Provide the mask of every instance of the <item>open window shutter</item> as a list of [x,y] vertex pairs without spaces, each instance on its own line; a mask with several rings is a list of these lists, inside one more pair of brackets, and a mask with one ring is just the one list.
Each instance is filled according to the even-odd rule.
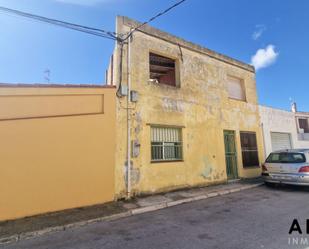
[[235,99],[241,100],[245,100],[245,93],[243,83],[241,79],[236,78],[232,77],[228,77],[228,89],[229,97]]

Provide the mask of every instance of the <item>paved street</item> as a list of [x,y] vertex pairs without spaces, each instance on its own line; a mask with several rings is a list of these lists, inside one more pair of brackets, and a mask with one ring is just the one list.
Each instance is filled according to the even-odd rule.
[[[304,226],[305,220],[309,215],[308,189],[302,188],[283,187],[272,189],[263,186],[253,189],[177,206],[170,208],[114,221],[94,224],[84,227],[48,235],[4,246],[7,249],[30,248],[41,249],[45,248],[69,249],[122,248],[131,249],[173,248],[177,249],[186,248],[190,249],[197,248],[241,249],[246,248],[255,249],[260,248],[273,249],[296,248],[308,248],[309,244],[298,246],[289,244],[288,233],[293,219],[297,217],[303,230],[303,238],[309,239]],[[294,237],[299,237],[295,232]]]

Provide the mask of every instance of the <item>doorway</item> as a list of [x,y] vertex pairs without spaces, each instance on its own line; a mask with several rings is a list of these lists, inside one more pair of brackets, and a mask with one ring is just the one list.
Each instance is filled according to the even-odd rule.
[[235,131],[224,130],[224,136],[225,152],[226,166],[227,176],[228,180],[236,179],[238,178],[237,163],[237,155],[235,139]]

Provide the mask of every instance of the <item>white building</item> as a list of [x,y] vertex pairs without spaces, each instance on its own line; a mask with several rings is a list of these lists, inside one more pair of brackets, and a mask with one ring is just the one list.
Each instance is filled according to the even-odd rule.
[[292,108],[293,112],[286,111],[278,109],[263,106],[259,106],[261,121],[262,131],[263,129],[264,140],[265,156],[267,156],[273,151],[282,149],[301,148],[309,148],[309,131],[308,127],[309,113],[297,112],[296,105],[297,104],[293,104]]

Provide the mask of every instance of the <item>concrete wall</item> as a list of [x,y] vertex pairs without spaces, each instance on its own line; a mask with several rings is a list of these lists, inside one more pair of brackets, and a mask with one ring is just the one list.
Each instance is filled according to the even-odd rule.
[[261,122],[263,125],[263,129],[265,148],[265,152],[267,156],[273,151],[272,147],[271,138],[271,132],[276,132],[289,133],[291,138],[292,146],[294,148],[309,148],[309,141],[299,141],[297,131],[297,126],[294,113],[278,109],[263,106],[259,106],[259,110],[260,114]]
[[115,88],[45,87],[18,86],[14,87],[0,86],[0,209],[0,220],[6,220],[48,212],[107,202],[114,200],[115,113]]
[[[264,159],[262,136],[258,111],[254,68],[250,66],[176,38],[147,26],[141,32],[135,32],[131,44],[130,73],[132,89],[139,93],[139,101],[129,106],[131,114],[131,138],[140,142],[140,155],[132,160],[132,186],[134,194],[159,192],[182,187],[206,185],[227,181],[223,130],[236,130],[237,155],[239,177],[254,177],[260,174],[260,167],[243,169],[242,162],[239,131],[256,131],[260,162]],[[151,163],[150,124],[173,125],[182,126],[184,160],[180,162]],[[126,169],[126,140],[127,136],[126,127],[127,118],[126,103],[126,97],[121,97],[117,103],[117,124],[116,193],[118,197],[124,196],[126,189],[125,181]],[[152,52],[175,59],[179,74],[179,88],[149,82],[149,52]],[[238,101],[228,98],[227,82],[228,74],[244,80],[246,91],[247,102]],[[124,33],[129,31],[131,25],[135,27],[134,21],[120,17],[117,20],[117,32]],[[123,85],[127,84],[127,45],[125,44],[123,60]],[[118,43],[114,57],[118,66],[120,45]],[[119,79],[118,70],[113,74]]]

